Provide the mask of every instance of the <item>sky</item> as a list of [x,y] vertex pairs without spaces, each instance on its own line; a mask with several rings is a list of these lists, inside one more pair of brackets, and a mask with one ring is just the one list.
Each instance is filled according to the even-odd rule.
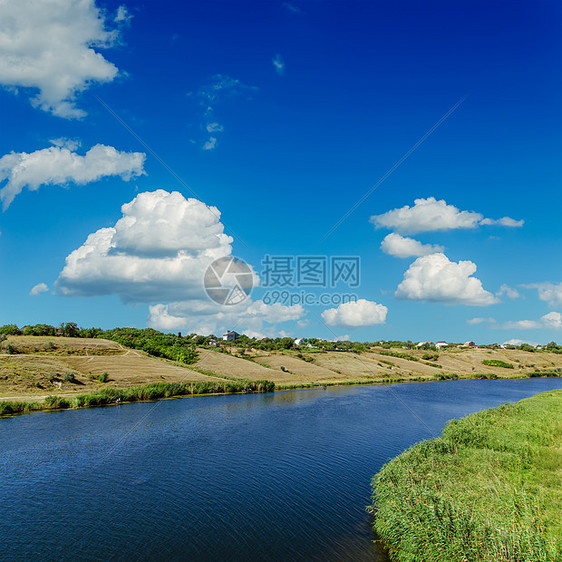
[[[90,0],[4,0],[0,5],[0,264],[0,325],[75,322],[84,327],[132,326],[215,335],[230,329],[253,336],[319,337],[324,339],[505,342],[562,343],[561,189],[562,107],[562,5],[555,1],[487,2],[326,0],[105,2]],[[225,295],[239,295],[217,303],[209,289],[209,269]]]

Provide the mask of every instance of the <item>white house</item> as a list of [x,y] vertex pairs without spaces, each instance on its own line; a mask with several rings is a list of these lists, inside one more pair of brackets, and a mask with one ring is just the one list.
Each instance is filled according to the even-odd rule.
[[240,335],[236,331],[232,331],[228,330],[222,337],[223,341],[233,341],[239,339]]
[[416,348],[420,348],[426,346],[432,346],[434,345],[433,342],[429,341],[427,342],[418,342],[420,343],[416,344]]
[[435,347],[438,349],[442,349],[446,348],[449,344],[446,342],[442,341],[435,343]]

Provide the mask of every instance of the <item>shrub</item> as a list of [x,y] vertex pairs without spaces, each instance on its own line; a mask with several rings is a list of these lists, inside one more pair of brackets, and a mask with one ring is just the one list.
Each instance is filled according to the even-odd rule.
[[97,380],[100,382],[104,383],[108,382],[109,378],[109,376],[107,372],[103,372],[103,373],[97,376]]
[[74,373],[70,371],[66,371],[63,378],[64,381],[72,383],[76,382],[76,379]]
[[500,360],[484,360],[483,359],[482,364],[493,367],[498,367],[512,369],[514,368],[514,365]]

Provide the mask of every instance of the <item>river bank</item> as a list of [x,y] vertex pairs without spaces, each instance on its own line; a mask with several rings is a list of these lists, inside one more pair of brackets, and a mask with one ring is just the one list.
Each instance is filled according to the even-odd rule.
[[393,560],[473,561],[532,560],[536,562],[560,560],[561,531],[558,517],[562,510],[562,453],[560,446],[562,431],[562,390],[556,390],[448,422],[441,437],[419,443],[386,464],[373,480],[374,527],[379,537],[389,549]]

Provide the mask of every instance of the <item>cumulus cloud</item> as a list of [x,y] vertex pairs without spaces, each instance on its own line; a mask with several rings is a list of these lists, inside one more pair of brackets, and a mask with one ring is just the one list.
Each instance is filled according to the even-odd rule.
[[562,314],[558,312],[551,312],[536,320],[524,320],[505,322],[501,327],[505,329],[562,329]]
[[411,207],[407,205],[401,208],[390,210],[383,214],[371,217],[371,222],[378,228],[385,228],[404,233],[414,233],[460,229],[472,229],[481,224],[501,224],[505,226],[521,226],[524,221],[515,221],[507,217],[494,222],[490,219],[484,219],[482,214],[471,211],[460,211],[457,207],[447,204],[445,200],[438,200],[433,197],[425,199],[421,198],[414,201],[414,206]]
[[[14,88],[31,88],[39,92],[30,99],[34,106],[63,118],[82,118],[87,113],[75,105],[77,94],[96,83],[112,82],[118,73],[118,68],[95,50],[112,46],[118,38],[118,31],[106,29],[104,14],[95,4],[95,0],[25,0],[1,0],[0,5],[0,18],[2,25],[0,32],[0,84]],[[118,9],[117,18],[125,18],[126,10]]]
[[65,146],[54,146],[29,153],[22,152],[18,153],[12,152],[0,158],[0,181],[8,180],[0,190],[0,197],[4,210],[8,208],[16,196],[26,187],[30,190],[34,191],[45,185],[64,185],[71,182],[78,184],[85,184],[99,180],[104,177],[118,176],[127,181],[134,177],[144,174],[145,154],[136,152],[122,152],[110,146],[98,144],[92,147],[83,157]]
[[30,295],[33,296],[37,296],[44,292],[46,292],[50,289],[48,289],[48,285],[44,283],[39,283],[34,286],[30,291]]
[[525,288],[537,289],[539,299],[547,302],[550,306],[555,307],[562,307],[562,283],[556,284],[545,282],[543,283],[538,283],[534,284],[524,285]]
[[511,339],[503,343],[503,345],[509,345],[518,346],[524,344],[528,344],[534,346],[539,344],[536,342],[532,342],[527,340],[515,339]]
[[428,244],[424,244],[412,238],[402,236],[396,233],[390,233],[385,237],[381,243],[381,247],[382,251],[390,255],[403,258],[412,257],[417,257],[440,252],[444,250],[443,246]]
[[216,148],[217,141],[217,138],[212,136],[203,144],[202,148],[206,151],[213,150]]
[[259,337],[280,334],[277,330],[271,329],[272,325],[303,318],[305,314],[304,308],[299,304],[289,306],[278,303],[267,305],[260,300],[253,302],[249,299],[235,306],[223,307],[209,301],[184,301],[153,305],[149,307],[149,313],[148,324],[155,329],[166,330],[183,330],[203,334],[219,334],[230,328],[247,335]]
[[280,54],[277,54],[272,60],[272,62],[276,72],[280,75],[283,75],[285,70],[285,64],[283,59]]
[[180,193],[158,190],[139,194],[129,203],[122,206],[122,216],[113,227],[103,228],[89,235],[85,243],[66,258],[66,264],[57,281],[58,290],[65,295],[87,296],[117,294],[126,302],[136,301],[157,303],[163,300],[180,300],[188,298],[204,298],[203,278],[207,266],[218,257],[230,256],[232,238],[225,234],[218,209],[210,207],[195,199],[185,199]]
[[369,326],[377,324],[384,324],[388,310],[387,306],[363,299],[358,299],[357,301],[344,303],[335,308],[327,309],[321,313],[321,316],[328,326],[351,327]]
[[498,302],[497,298],[489,292],[483,289],[481,280],[471,276],[476,272],[477,267],[472,261],[451,262],[444,253],[437,253],[418,258],[404,274],[404,279],[399,285],[395,293],[396,299],[423,300],[453,304],[485,306]]

